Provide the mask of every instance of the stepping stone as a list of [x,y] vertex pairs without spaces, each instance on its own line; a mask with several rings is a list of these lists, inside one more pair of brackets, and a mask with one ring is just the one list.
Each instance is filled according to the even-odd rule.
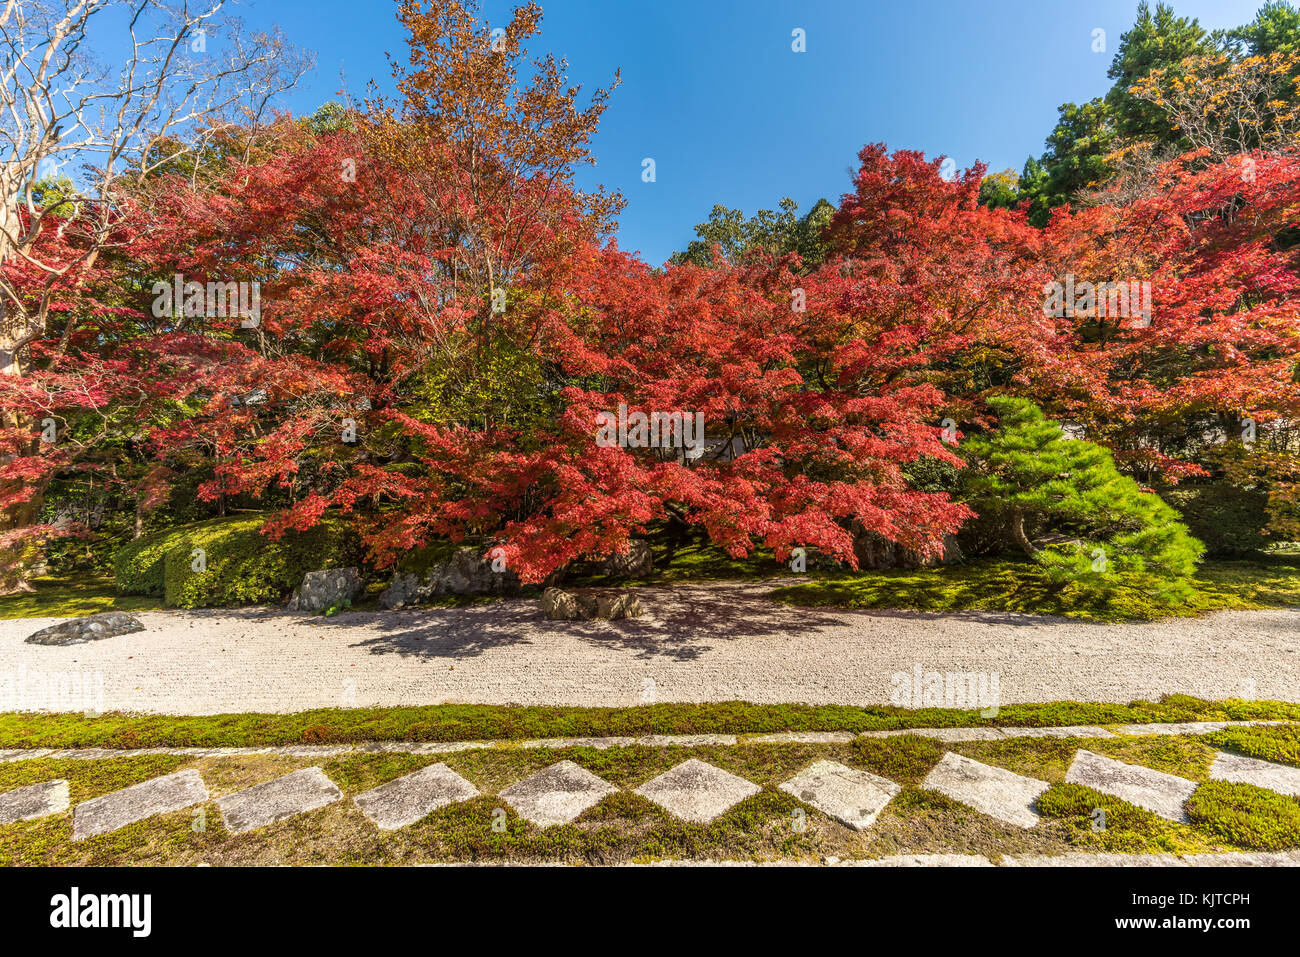
[[437,763],[355,796],[353,800],[362,813],[382,829],[390,830],[408,826],[441,807],[478,796],[479,791],[469,782],[442,763]]
[[1077,754],[1066,775],[1066,782],[1088,786],[1096,790],[1122,799],[1172,821],[1184,823],[1188,821],[1183,805],[1196,789],[1197,782],[1146,767],[1128,764],[1081,749]]
[[547,827],[570,822],[605,797],[618,789],[570,760],[563,760],[500,792],[500,796],[522,817],[541,827]]
[[888,779],[829,760],[822,760],[814,763],[786,782],[779,788],[856,830],[864,830],[873,824],[881,810],[901,791],[901,787]]
[[1287,795],[1300,797],[1300,768],[1223,752],[1216,756],[1210,770],[1210,779],[1238,783],[1246,783]]
[[194,769],[186,769],[101,796],[79,804],[74,811],[73,841],[78,841],[115,830],[155,815],[185,809],[208,800],[208,792],[198,771]]
[[1049,786],[1047,782],[1013,773],[1005,769],[988,765],[948,751],[923,782],[922,788],[934,790],[999,820],[1023,828],[1034,827],[1042,819],[1033,807],[1038,798]]
[[696,823],[706,823],[712,820],[742,800],[760,792],[761,787],[735,775],[696,759],[691,758],[635,789],[635,793],[647,798],[679,818]]
[[218,806],[227,830],[237,834],[268,825],[296,815],[318,809],[341,799],[343,794],[319,767],[309,767],[276,779],[217,799]]
[[38,818],[62,812],[69,807],[70,799],[68,782],[62,779],[58,779],[20,788],[0,794],[0,825]]

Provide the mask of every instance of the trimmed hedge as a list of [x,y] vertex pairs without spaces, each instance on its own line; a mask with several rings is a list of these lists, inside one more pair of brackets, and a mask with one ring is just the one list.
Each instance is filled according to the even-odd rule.
[[[115,580],[121,593],[161,596],[167,606],[188,608],[281,603],[300,583],[305,572],[325,568],[345,567],[358,564],[361,549],[355,537],[342,523],[328,522],[302,533],[288,533],[276,543],[260,532],[268,516],[259,514],[221,518],[173,528],[137,540],[120,549],[115,558]],[[195,548],[204,549],[204,571],[195,571],[193,567]]]
[[1163,491],[1162,497],[1181,512],[1183,520],[1193,535],[1204,543],[1209,557],[1230,558],[1247,557],[1265,548],[1271,542],[1266,532],[1268,496],[1263,491],[1244,489],[1222,483],[1181,486]]

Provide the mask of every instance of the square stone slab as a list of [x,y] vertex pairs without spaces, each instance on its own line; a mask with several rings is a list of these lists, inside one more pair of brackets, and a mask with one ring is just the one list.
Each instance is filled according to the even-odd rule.
[[1239,783],[1246,783],[1287,795],[1300,797],[1300,768],[1228,753],[1218,753],[1210,769],[1210,779]]
[[735,775],[696,759],[691,758],[635,789],[635,793],[647,798],[681,819],[697,823],[708,823],[740,801],[761,791],[761,787]]
[[450,804],[472,798],[480,794],[475,787],[443,763],[436,763],[413,773],[396,779],[354,797],[354,802],[364,815],[383,829],[388,830],[409,826],[433,811]]
[[1084,785],[1122,799],[1172,821],[1186,823],[1187,819],[1183,804],[1197,788],[1197,782],[1141,766],[1128,764],[1085,750],[1079,750],[1066,775],[1065,782]]
[[62,812],[69,807],[70,799],[68,781],[61,779],[50,781],[23,787],[0,794],[0,825],[38,818]]
[[928,775],[921,786],[934,790],[999,820],[1023,828],[1034,827],[1040,820],[1040,816],[1033,808],[1034,803],[1049,786],[1047,782],[1027,777],[948,752]]
[[186,769],[101,796],[79,804],[74,811],[73,841],[77,841],[115,830],[157,814],[181,810],[202,803],[208,799],[208,792],[198,771],[194,769]]
[[545,827],[571,822],[587,809],[618,789],[570,760],[563,760],[500,792],[500,796],[521,816],[535,824]]
[[216,799],[227,830],[233,833],[241,833],[271,824],[296,815],[321,808],[342,798],[341,790],[317,767],[308,767],[271,781]]
[[814,763],[780,786],[782,790],[855,829],[862,830],[871,826],[888,802],[901,791],[901,787],[888,779],[829,760],[822,760]]

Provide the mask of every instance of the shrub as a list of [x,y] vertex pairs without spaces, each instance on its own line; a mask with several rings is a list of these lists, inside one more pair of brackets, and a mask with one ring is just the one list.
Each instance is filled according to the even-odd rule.
[[1162,496],[1180,511],[1190,531],[1206,545],[1207,553],[1212,557],[1235,558],[1246,557],[1264,548],[1269,542],[1266,527],[1268,520],[1268,495],[1263,491],[1240,488],[1226,483],[1182,486],[1165,491]]
[[[1189,580],[1204,549],[1164,501],[1118,471],[1109,449],[1086,440],[1066,438],[1059,424],[1044,417],[1040,409],[1028,400],[996,395],[987,401],[1000,417],[998,430],[969,437],[962,449],[970,463],[962,477],[970,505],[980,514],[992,508],[1006,517],[1009,537],[1056,583],[1075,581],[1099,588],[1141,580],[1164,600],[1189,597]],[[1051,537],[1035,541],[1031,535],[1048,531]]]
[[[139,539],[119,551],[115,565],[118,588],[127,593],[162,595],[167,606],[191,608],[276,603],[285,599],[308,571],[357,564],[360,549],[354,536],[341,522],[327,522],[305,532],[289,532],[280,541],[271,541],[260,532],[268,516],[257,514],[222,518],[174,528]],[[193,570],[193,551],[201,547],[204,552],[204,571]]]

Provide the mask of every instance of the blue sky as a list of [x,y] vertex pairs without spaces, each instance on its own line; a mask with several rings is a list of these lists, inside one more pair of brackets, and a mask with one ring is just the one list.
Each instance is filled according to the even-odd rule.
[[[570,77],[588,89],[606,84],[619,67],[623,76],[594,143],[598,166],[581,174],[579,182],[619,189],[629,200],[620,222],[619,244],[657,265],[693,238],[693,229],[717,202],[751,212],[790,194],[804,210],[823,195],[835,202],[846,188],[857,151],[869,141],[951,156],[963,167],[982,159],[992,170],[1021,167],[1028,154],[1040,154],[1061,102],[1090,100],[1110,87],[1105,73],[1121,35],[1133,22],[1138,0],[992,0],[979,4],[949,0],[540,0],[545,13],[538,51],[548,49],[569,59]],[[296,114],[336,97],[341,66],[355,100],[373,78],[386,93],[393,88],[385,51],[404,57],[404,37],[388,0],[245,0],[240,13],[251,26],[278,22],[296,43],[317,51],[317,69],[285,103]],[[1174,0],[1174,8],[1210,29],[1247,23],[1264,0]],[[506,20],[511,3],[487,0],[483,10],[490,23]],[[642,183],[642,159],[655,158],[657,182]],[[795,27],[806,31],[806,53],[790,50]],[[1093,53],[1093,30],[1106,31],[1106,53]]]

